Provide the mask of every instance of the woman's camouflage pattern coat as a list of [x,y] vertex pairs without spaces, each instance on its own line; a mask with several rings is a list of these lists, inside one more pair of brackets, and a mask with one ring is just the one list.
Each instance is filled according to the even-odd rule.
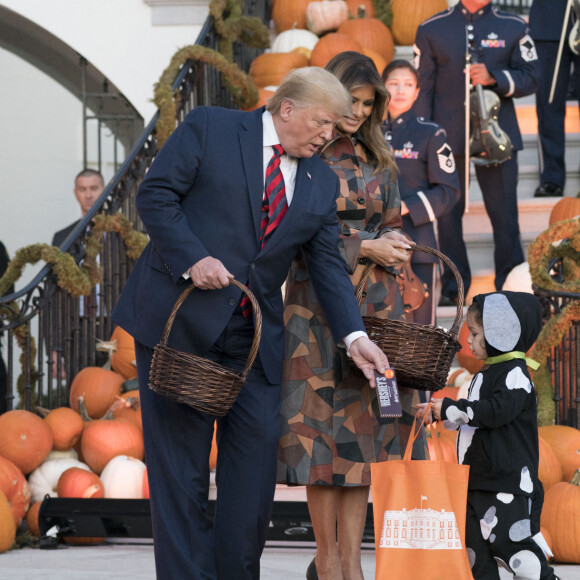
[[[400,458],[399,425],[412,423],[411,406],[419,400],[417,392],[401,390],[400,396],[404,412],[403,419],[380,419],[376,394],[360,371],[349,362],[344,350],[336,347],[313,289],[304,260],[300,256],[293,263],[286,285],[285,309],[286,339],[286,357],[283,376],[278,480],[289,484],[351,486],[370,485],[370,463]],[[401,228],[400,199],[396,177],[387,171],[372,174],[376,163],[368,160],[369,151],[360,138],[338,135],[324,147],[320,155],[340,178],[340,194],[337,200],[337,213],[341,229],[340,248],[351,272],[353,292],[365,267],[365,259],[359,260],[359,251],[362,240],[378,238],[383,232]],[[377,266],[365,285],[361,307],[361,315],[392,319],[405,317],[398,284],[392,272]],[[408,426],[402,438],[405,445],[408,435]]]

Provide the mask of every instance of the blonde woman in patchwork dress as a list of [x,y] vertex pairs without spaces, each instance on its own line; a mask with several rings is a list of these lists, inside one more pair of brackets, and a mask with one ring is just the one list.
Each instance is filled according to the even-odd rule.
[[[371,463],[401,458],[419,400],[418,391],[400,389],[403,418],[380,418],[376,394],[362,374],[351,365],[344,349],[335,345],[318,301],[303,256],[298,256],[293,263],[286,285],[285,309],[286,357],[283,376],[278,481],[293,485],[306,485],[308,505],[317,545],[316,555],[305,575],[310,580],[362,580],[361,547],[368,505]],[[333,58],[326,67],[349,89],[353,99],[353,113],[338,123],[334,136],[319,153],[340,178],[340,194],[337,200],[337,214],[341,234],[340,247],[351,275],[354,290],[366,265],[371,261],[378,265],[365,285],[361,307],[361,315],[404,320],[404,309],[394,269],[410,258],[408,239],[399,233],[402,223],[394,157],[387,148],[380,128],[388,94],[371,59],[358,53],[344,52]],[[414,453],[415,458],[424,458],[424,445],[421,441]]]

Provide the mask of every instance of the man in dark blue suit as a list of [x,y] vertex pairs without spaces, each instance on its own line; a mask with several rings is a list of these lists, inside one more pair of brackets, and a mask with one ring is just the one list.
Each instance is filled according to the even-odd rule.
[[[463,233],[462,220],[466,204],[465,177],[465,60],[467,46],[474,61],[469,68],[470,82],[475,87],[478,83],[499,96],[498,125],[509,137],[513,146],[511,157],[500,164],[475,165],[475,172],[492,227],[494,243],[495,287],[500,291],[509,272],[525,260],[520,237],[517,198],[518,170],[517,152],[524,148],[515,111],[514,99],[535,93],[538,82],[537,57],[533,41],[529,35],[525,21],[517,15],[499,10],[491,4],[491,0],[461,0],[456,6],[433,16],[418,27],[415,42],[415,63],[420,75],[420,92],[415,108],[416,113],[441,125],[446,131],[449,144],[454,154],[460,179],[461,197],[451,210],[438,219],[438,239],[441,252],[448,256],[456,266],[462,278],[466,296],[471,282],[471,272]],[[454,305],[459,297],[456,278],[446,265],[441,278],[441,305]]]
[[[203,106],[193,110],[163,146],[139,190],[137,206],[151,240],[130,276],[112,318],[135,337],[151,502],[157,576],[163,580],[205,579],[238,580],[259,578],[259,561],[268,529],[275,486],[279,425],[280,386],[284,345],[282,286],[291,262],[301,248],[305,250],[316,289],[336,341],[344,341],[354,361],[374,385],[373,369],[383,370],[389,364],[384,354],[367,338],[345,264],[337,249],[338,235],[335,200],[339,189],[337,176],[314,154],[329,136],[335,123],[351,110],[351,97],[334,76],[318,67],[294,70],[282,83],[266,108],[248,113]],[[158,343],[169,313],[182,290],[193,282],[196,288],[179,310],[171,332],[170,345],[240,371],[245,365],[254,334],[253,317],[243,315],[240,290],[228,283],[231,277],[248,284],[259,303],[263,318],[262,338],[256,362],[234,405],[225,417],[217,418],[218,454],[216,480],[218,490],[213,524],[206,512],[209,486],[209,456],[215,417],[174,402],[147,389],[153,347]],[[261,240],[261,219],[266,169],[278,144],[285,150],[279,161],[289,209],[265,245]]]
[[[531,7],[529,20],[530,32],[537,49],[540,74],[540,81],[536,99],[536,109],[538,121],[538,133],[540,168],[540,184],[535,191],[534,197],[559,197],[563,195],[566,178],[565,151],[565,118],[569,83],[572,78],[577,100],[580,99],[580,55],[575,54],[571,49],[569,41],[571,35],[576,39],[578,27],[572,27],[578,16],[572,9],[568,20],[559,64],[558,51],[569,0],[534,0]],[[558,64],[557,79],[552,102],[549,101],[556,64]]]

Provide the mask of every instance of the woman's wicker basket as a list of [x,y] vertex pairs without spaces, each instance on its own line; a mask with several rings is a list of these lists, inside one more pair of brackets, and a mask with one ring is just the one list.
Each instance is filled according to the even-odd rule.
[[159,344],[155,347],[150,372],[149,388],[159,394],[164,395],[177,402],[186,404],[199,411],[218,416],[225,416],[238,396],[240,390],[246,380],[257,354],[261,336],[262,322],[261,312],[257,301],[249,289],[235,279],[231,279],[230,283],[240,288],[249,297],[255,317],[255,334],[246,365],[242,373],[238,372],[214,362],[192,354],[176,350],[168,346],[168,339],[177,312],[189,294],[194,288],[193,284],[181,293],[175,304],[167,321]]
[[[463,282],[455,266],[448,257],[436,250],[428,247],[415,245],[411,250],[424,252],[434,255],[447,264],[455,276],[458,287],[458,300],[455,320],[450,331],[432,326],[402,321],[368,317],[362,317],[369,337],[374,342],[386,353],[391,367],[395,369],[397,381],[400,386],[429,391],[437,391],[446,385],[447,377],[454,357],[461,347],[457,339],[462,320],[464,297]],[[361,302],[364,285],[375,265],[370,263],[364,271],[356,290],[357,301]]]

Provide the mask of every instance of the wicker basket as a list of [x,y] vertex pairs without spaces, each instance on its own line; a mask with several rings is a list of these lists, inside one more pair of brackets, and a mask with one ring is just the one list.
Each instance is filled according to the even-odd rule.
[[[396,320],[382,319],[371,317],[362,317],[370,339],[374,342],[386,353],[390,364],[396,371],[397,382],[400,386],[429,391],[437,391],[445,386],[454,355],[462,348],[457,339],[462,320],[464,297],[464,292],[462,280],[455,266],[448,257],[436,250],[428,247],[415,245],[411,250],[424,252],[434,255],[447,264],[455,276],[458,287],[458,300],[455,320],[450,331],[432,326]],[[356,290],[357,301],[361,302],[364,285],[376,264],[370,264],[365,269]]]
[[230,283],[240,288],[250,299],[255,317],[255,334],[246,365],[242,373],[238,372],[214,362],[192,354],[176,350],[168,346],[168,338],[177,312],[189,294],[195,288],[191,284],[178,298],[167,321],[159,344],[155,347],[150,372],[149,386],[152,390],[177,402],[186,404],[197,410],[216,416],[225,416],[238,396],[240,390],[246,380],[257,354],[261,336],[262,322],[261,312],[257,301],[249,289],[235,279],[231,279]]

